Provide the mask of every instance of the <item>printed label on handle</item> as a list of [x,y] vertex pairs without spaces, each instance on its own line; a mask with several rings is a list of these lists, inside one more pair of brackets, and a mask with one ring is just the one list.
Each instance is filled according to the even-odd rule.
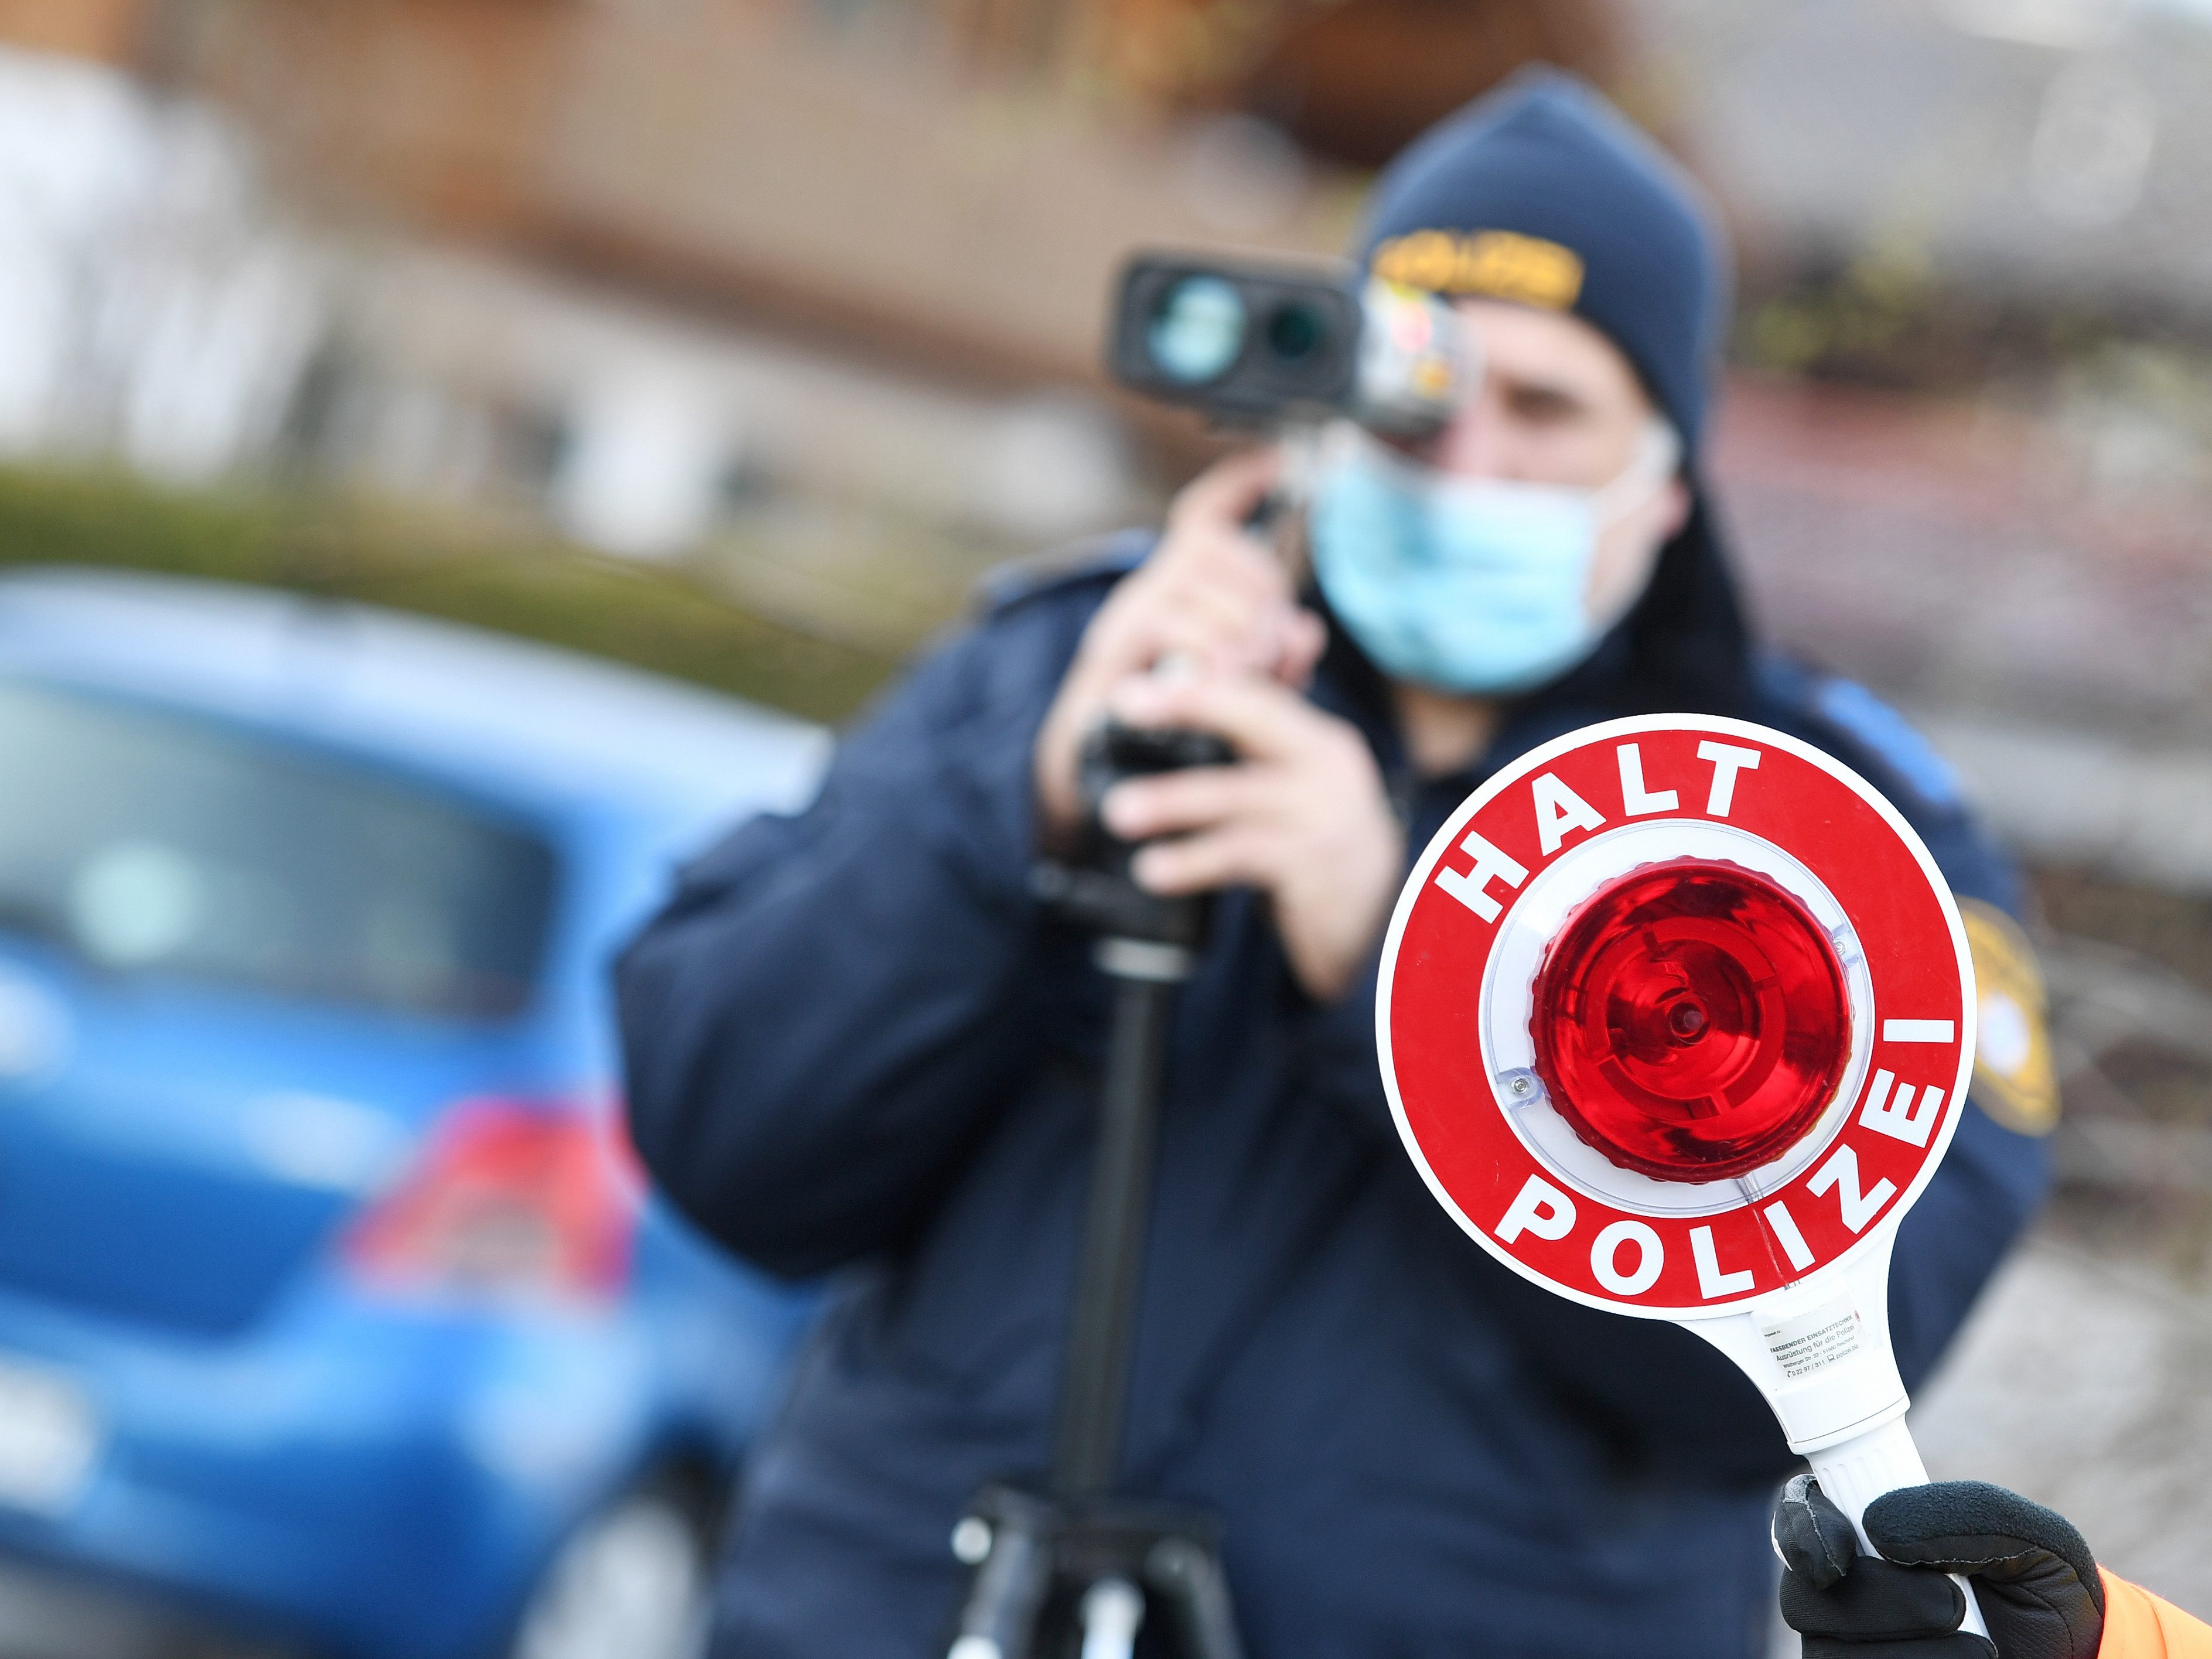
[[1839,1297],[1796,1316],[1760,1324],[1760,1334],[1787,1381],[1800,1381],[1860,1353],[1862,1347],[1862,1319],[1848,1297]]

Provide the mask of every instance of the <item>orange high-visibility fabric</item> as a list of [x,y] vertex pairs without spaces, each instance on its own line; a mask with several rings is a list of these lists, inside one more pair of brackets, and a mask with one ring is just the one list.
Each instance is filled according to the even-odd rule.
[[2098,1659],[2212,1659],[2212,1627],[2127,1581],[2118,1579],[2100,1568],[2106,1595],[2106,1615]]

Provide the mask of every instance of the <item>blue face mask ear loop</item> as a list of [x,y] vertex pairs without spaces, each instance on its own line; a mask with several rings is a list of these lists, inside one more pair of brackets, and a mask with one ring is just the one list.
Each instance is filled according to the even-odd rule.
[[[1654,412],[1639,439],[1637,453],[1618,477],[1595,491],[1592,504],[1593,522],[1600,534],[1648,502],[1677,471],[1682,450],[1679,434],[1665,416]],[[1591,614],[1591,621],[1601,630],[1615,624],[1640,599],[1641,589],[1631,593],[1609,618]]]
[[1594,521],[1601,531],[1644,506],[1676,471],[1681,455],[1680,440],[1670,421],[1655,412],[1639,436],[1636,453],[1617,477],[1595,491],[1592,502]]

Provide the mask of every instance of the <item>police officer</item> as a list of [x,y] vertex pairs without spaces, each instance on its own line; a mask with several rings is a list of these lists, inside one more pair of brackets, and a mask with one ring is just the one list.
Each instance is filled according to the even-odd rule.
[[[1300,585],[1243,526],[1277,475],[1266,455],[1224,462],[1178,499],[1164,534],[1115,538],[1054,577],[1013,583],[848,733],[811,809],[752,821],[693,866],[619,967],[635,1139],[664,1191],[732,1251],[782,1274],[851,1268],[751,1466],[719,1609],[719,1650],[754,1659],[915,1659],[940,1638],[960,1591],[946,1534],[978,1486],[1044,1469],[1095,1113],[1105,995],[1080,939],[1030,898],[1027,871],[1077,828],[1076,751],[1100,718],[1210,729],[1233,741],[1240,763],[1119,785],[1103,813],[1123,836],[1150,840],[1136,872],[1160,892],[1219,890],[1212,939],[1177,1005],[1121,1486],[1218,1511],[1241,1625],[1253,1654],[1708,1658],[1755,1650],[1775,1592],[1768,1510],[1791,1461],[1759,1396],[1693,1335],[1564,1304],[1508,1274],[1457,1234],[1399,1148],[1376,1070],[1371,1013],[1380,933],[1410,857],[1483,776],[1534,745],[1594,720],[1674,709],[1751,718],[1799,735],[1869,775],[1907,814],[2021,981],[2014,882],[1910,730],[1856,687],[1761,653],[1747,635],[1698,469],[1725,299],[1717,241],[1688,185],[1654,149],[1579,82],[1528,75],[1435,129],[1379,180],[1358,252],[1377,271],[1449,295],[1482,347],[1480,388],[1433,444],[1395,449],[1352,430],[1329,437],[1309,513],[1314,582]],[[2041,1110],[2040,1078],[2026,1071],[1987,1088],[1899,1238],[1892,1295],[1897,1357],[1908,1382],[1925,1375],[2043,1187],[2042,1147],[2014,1128]]]

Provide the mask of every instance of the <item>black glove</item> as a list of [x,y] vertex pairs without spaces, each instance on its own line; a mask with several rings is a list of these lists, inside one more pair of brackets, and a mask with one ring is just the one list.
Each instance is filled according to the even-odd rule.
[[[1786,1568],[1779,1600],[1785,1621],[1802,1634],[1807,1659],[2097,1659],[2104,1624],[2104,1592],[2094,1559],[2079,1532],[2063,1517],[2002,1487],[1979,1482],[1936,1483],[1890,1492],[1867,1507],[1865,1531],[1886,1559],[1862,1556],[1853,1527],[1809,1474],[1789,1481],[1774,1513],[1771,1536]],[[1951,1573],[1971,1574],[1993,1642],[1960,1632],[1965,1600]]]

